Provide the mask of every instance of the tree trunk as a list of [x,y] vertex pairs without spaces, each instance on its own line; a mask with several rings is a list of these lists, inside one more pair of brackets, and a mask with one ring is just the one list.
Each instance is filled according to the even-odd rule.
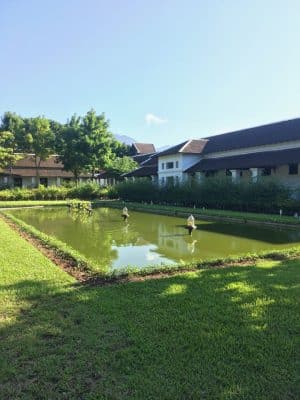
[[76,187],[78,186],[78,174],[77,170],[72,172],[74,173],[72,174],[74,174]]
[[10,169],[8,180],[8,184],[9,188],[12,188],[13,184],[12,175],[12,166],[11,164]]
[[40,158],[38,162],[37,160],[37,156],[35,156],[35,160],[36,174],[36,187],[39,188],[40,184],[40,178],[39,171],[41,160]]

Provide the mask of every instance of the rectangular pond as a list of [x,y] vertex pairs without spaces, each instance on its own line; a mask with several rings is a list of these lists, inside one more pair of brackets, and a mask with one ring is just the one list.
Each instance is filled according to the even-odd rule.
[[170,264],[181,262],[190,262],[234,255],[257,252],[264,250],[278,249],[292,247],[300,244],[300,230],[286,229],[244,224],[203,221],[196,221],[197,228],[190,238],[185,227],[186,219],[140,212],[129,211],[130,215],[128,222],[124,222],[121,216],[121,210],[106,208],[94,209],[91,216],[85,213],[73,212],[64,207],[52,208],[11,210],[10,213],[41,231],[66,243],[76,250],[102,267],[104,272],[113,269],[121,269],[127,266],[143,267],[151,265]]

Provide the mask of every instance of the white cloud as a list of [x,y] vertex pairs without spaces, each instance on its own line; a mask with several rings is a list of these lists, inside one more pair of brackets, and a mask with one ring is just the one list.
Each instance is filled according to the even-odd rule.
[[159,117],[151,113],[149,113],[145,115],[145,120],[148,125],[154,124],[159,125],[157,124],[162,124],[167,122],[167,119]]

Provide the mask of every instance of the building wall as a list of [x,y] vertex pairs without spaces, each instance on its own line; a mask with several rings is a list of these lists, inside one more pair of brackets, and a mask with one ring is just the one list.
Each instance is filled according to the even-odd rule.
[[[158,162],[158,178],[160,183],[166,183],[169,177],[173,177],[174,181],[183,182],[186,178],[186,174],[184,174],[184,170],[188,168],[193,165],[201,159],[201,154],[190,154],[178,153],[176,154],[163,156],[159,157]],[[166,169],[166,165],[169,161],[174,163],[174,168],[170,169]],[[176,167],[176,161],[179,164]],[[162,168],[162,164],[164,164],[164,169]]]
[[[32,188],[36,187],[36,178],[37,177],[34,176],[30,177],[22,177],[22,188]],[[48,187],[51,186],[59,186],[64,183],[64,179],[59,177],[48,177]],[[7,186],[9,185],[9,177],[7,176],[0,176],[0,187]],[[80,180],[83,184],[84,183],[88,181],[87,177]],[[14,177],[12,177],[12,186],[14,186]],[[74,178],[70,180],[74,181]]]
[[289,166],[287,165],[280,166],[276,168],[275,172],[273,172],[273,176],[277,178],[284,184],[294,189],[298,187],[300,188],[300,166],[298,163],[298,174],[296,175],[290,175],[289,172]]
[[[32,188],[36,186],[36,177],[23,177],[22,180],[22,187],[25,188]],[[48,187],[51,186],[60,186],[61,182],[61,179],[56,177],[51,177],[46,179],[48,179]]]
[[[289,165],[284,165],[276,167],[275,169],[271,168],[271,174],[267,176],[273,178],[290,187],[294,189],[300,188],[300,164],[298,164],[298,174],[292,175],[289,174]],[[237,170],[238,172],[237,180],[240,181],[247,182],[251,181],[252,177],[251,171],[246,169],[247,170]],[[219,177],[226,177],[226,170],[223,169],[215,172],[214,176]],[[196,173],[196,177],[199,181],[204,178],[204,173]],[[259,167],[258,171],[258,175],[261,176],[263,169]],[[240,176],[240,172],[242,173]]]

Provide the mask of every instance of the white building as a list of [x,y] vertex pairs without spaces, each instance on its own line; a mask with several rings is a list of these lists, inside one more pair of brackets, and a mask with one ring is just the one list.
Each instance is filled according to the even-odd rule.
[[[255,180],[262,175],[275,177],[290,186],[300,186],[299,164],[300,160],[300,118],[289,120],[227,133],[200,139],[187,140],[164,151],[156,154],[157,162],[157,171],[151,170],[152,177],[156,175],[160,184],[171,184],[184,181],[192,177],[199,180],[209,176],[231,176],[233,180]],[[146,176],[146,169],[141,175],[141,167],[137,171],[130,172],[130,176]]]

